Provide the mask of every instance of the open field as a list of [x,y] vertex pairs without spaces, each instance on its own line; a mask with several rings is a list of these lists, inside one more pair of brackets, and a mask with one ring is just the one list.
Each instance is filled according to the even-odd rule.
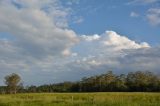
[[0,106],[160,106],[160,93],[122,93],[114,92],[112,93],[45,93],[25,94],[7,95],[0,95]]

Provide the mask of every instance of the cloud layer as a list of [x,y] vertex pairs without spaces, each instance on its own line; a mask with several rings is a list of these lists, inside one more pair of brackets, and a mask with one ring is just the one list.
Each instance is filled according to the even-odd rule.
[[[102,73],[110,69],[120,73],[119,71],[123,72],[139,70],[143,69],[157,71],[160,63],[160,57],[159,53],[160,51],[159,47],[152,48],[148,43],[144,42],[136,42],[124,36],[113,31],[107,31],[102,34],[86,35],[80,35],[76,34],[73,30],[69,29],[67,19],[70,14],[72,10],[69,8],[65,8],[56,0],[47,0],[43,1],[35,0],[34,1],[28,0],[6,0],[4,1],[0,1],[0,32],[6,32],[10,34],[10,37],[0,38],[0,68],[1,72],[0,77],[0,84],[3,84],[3,77],[8,74],[14,72],[21,74],[25,84],[40,84],[57,82],[67,80],[77,80],[85,76]],[[149,13],[155,14],[154,10],[150,10]]]
[[[74,44],[78,42],[78,39],[74,31],[71,30],[66,27],[65,18],[67,14],[69,14],[62,6],[58,4],[58,1],[54,0],[39,1],[39,0],[32,1],[20,0],[16,1],[12,0],[8,0],[4,1],[0,1],[0,23],[1,23],[0,27],[0,31],[3,32],[7,32],[11,34],[11,36],[15,39],[8,39],[7,36],[5,40],[2,39],[0,43],[1,43],[1,53],[0,58],[1,56],[1,62],[0,64],[3,65],[4,70],[33,70],[34,66],[39,68],[38,66],[42,67],[42,71],[44,67],[48,67],[44,64],[49,64],[45,62],[48,61],[52,61],[58,56],[62,57],[67,55],[71,55],[71,53],[70,49]],[[64,23],[64,25],[61,24]]]

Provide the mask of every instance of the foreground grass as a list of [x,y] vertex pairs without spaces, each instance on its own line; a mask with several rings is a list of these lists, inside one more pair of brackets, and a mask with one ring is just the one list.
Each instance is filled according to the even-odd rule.
[[112,93],[45,93],[25,94],[7,95],[0,95],[0,106],[160,106],[160,93],[120,93],[114,92]]

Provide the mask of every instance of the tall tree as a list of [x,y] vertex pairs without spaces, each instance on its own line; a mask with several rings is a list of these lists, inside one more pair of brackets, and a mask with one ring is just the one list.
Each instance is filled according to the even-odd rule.
[[7,86],[8,92],[12,94],[12,93],[16,94],[18,88],[21,80],[21,78],[18,74],[12,73],[12,74],[5,76],[5,83]]

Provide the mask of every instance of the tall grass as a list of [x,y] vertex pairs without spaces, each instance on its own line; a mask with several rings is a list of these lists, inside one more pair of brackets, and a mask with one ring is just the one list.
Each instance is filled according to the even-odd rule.
[[45,93],[25,94],[7,95],[0,95],[0,106],[160,106],[160,93],[122,93],[114,92],[112,93]]

